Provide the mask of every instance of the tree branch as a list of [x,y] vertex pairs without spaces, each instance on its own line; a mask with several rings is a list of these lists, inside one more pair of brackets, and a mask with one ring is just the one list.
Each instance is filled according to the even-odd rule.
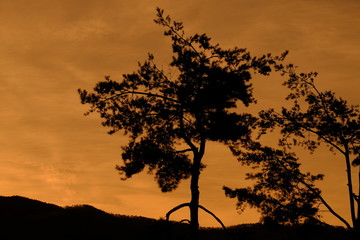
[[315,134],[325,141],[326,142],[335,148],[339,151],[344,155],[345,155],[345,151],[343,150],[338,146],[332,142],[328,139],[324,137],[324,136],[313,130],[309,128],[303,126],[304,129]]
[[[333,119],[330,115],[330,111],[327,105],[326,106],[326,101],[324,97],[322,92],[319,91],[313,82],[309,82],[305,80],[303,80],[304,82],[312,87],[320,99],[322,101],[320,101],[322,106],[325,111],[326,114],[329,119],[333,120]],[[344,136],[342,135],[341,131],[336,132],[336,134],[339,138],[342,143],[343,144],[345,145],[347,141],[346,141]],[[345,156],[345,151],[341,151],[343,155],[344,154]],[[333,121],[332,121],[333,123],[335,122]]]
[[[345,224],[348,229],[352,229],[352,228],[349,223],[332,209],[331,207],[320,194],[318,191],[317,191],[310,185],[303,180],[301,179],[297,176],[295,176],[297,180],[303,184],[312,192],[317,195],[317,196],[320,200],[332,214],[336,217],[342,222]],[[282,162],[277,159],[275,159],[285,170],[291,172]],[[287,162],[286,160],[283,161]]]
[[180,39],[186,43],[186,45],[187,45],[201,58],[203,57],[200,54],[191,43],[182,36],[175,30],[174,29],[172,26],[170,26],[168,22],[161,16],[161,18],[163,25],[167,27],[169,29]]
[[[316,131],[301,124],[300,123],[300,127],[316,135],[323,140],[335,148],[341,153],[345,155],[345,151],[340,148],[340,147],[336,145],[328,139],[324,137],[324,136],[320,134]],[[283,120],[287,120],[292,122],[290,123],[294,123],[294,121],[293,121],[282,114],[275,112],[274,113]]]
[[183,117],[181,114],[180,119],[180,128],[182,136],[182,137],[184,140],[188,145],[194,153],[194,154],[198,152],[198,150],[196,146],[191,142],[190,138],[187,137],[185,133],[184,126]]
[[[166,221],[169,221],[170,215],[174,212],[182,208],[187,206],[190,207],[190,203],[183,203],[179,205],[170,210],[166,215]],[[203,210],[215,218],[220,224],[224,230],[228,230],[227,229],[220,219],[213,213],[204,207],[200,205],[198,205],[198,209],[199,208]],[[185,219],[183,220],[179,221],[181,222],[188,221],[190,220]]]
[[203,210],[208,213],[216,219],[216,221],[218,221],[224,230],[228,230],[227,229],[220,219],[213,213],[204,207],[200,205],[197,206]]
[[162,95],[156,94],[150,92],[150,93],[135,91],[125,91],[118,94],[116,94],[110,97],[103,99],[104,100],[110,100],[120,96],[128,94],[132,94],[145,95],[149,97],[157,97],[161,98],[165,100],[171,101],[176,103],[180,103],[179,101],[171,98],[166,97]]
[[181,223],[187,222],[189,225],[191,223],[190,220],[186,219],[182,219],[182,220],[178,222]]
[[168,212],[166,215],[166,221],[169,221],[170,215],[174,212],[184,207],[189,206],[190,206],[190,203],[185,203],[181,204],[175,207],[169,211]]
[[152,58],[150,61],[152,64],[154,70],[155,70],[162,75],[165,79],[165,80],[171,84],[171,86],[175,88],[176,86],[176,84],[171,81],[170,80],[163,72],[163,71],[158,68]]
[[204,153],[205,155],[205,151],[206,139],[204,138],[202,138],[200,143],[200,147],[199,152],[200,157],[203,157]]
[[174,152],[177,153],[183,153],[188,152],[193,150],[190,148],[188,149],[181,150]]

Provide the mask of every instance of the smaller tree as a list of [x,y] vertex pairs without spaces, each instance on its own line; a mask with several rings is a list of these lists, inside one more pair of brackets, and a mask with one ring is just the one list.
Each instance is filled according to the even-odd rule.
[[[278,126],[281,130],[282,137],[279,142],[282,147],[290,149],[294,146],[300,146],[304,147],[312,152],[316,150],[320,144],[326,144],[331,152],[338,153],[343,157],[346,171],[348,196],[350,212],[351,224],[336,212],[321,196],[319,191],[318,197],[328,210],[349,228],[359,231],[360,226],[359,219],[360,214],[359,201],[360,189],[357,195],[353,188],[353,184],[352,167],[360,166],[360,117],[358,106],[348,104],[346,100],[335,96],[335,93],[331,91],[320,91],[315,85],[316,72],[304,73],[296,74],[296,69],[292,64],[285,66],[282,70],[282,74],[288,76],[288,80],[284,83],[291,91],[286,99],[293,103],[292,108],[283,108],[279,113],[272,109],[260,113],[262,129],[263,133]],[[358,168],[360,181],[360,170]]]
[[[261,214],[261,220],[269,219],[273,222],[282,223],[298,223],[302,221],[311,220],[318,222],[318,207],[319,203],[318,194],[320,194],[320,190],[314,187],[314,181],[323,179],[323,175],[312,175],[309,173],[304,174],[300,172],[298,160],[294,153],[288,153],[284,150],[278,150],[268,147],[263,147],[258,143],[254,143],[243,146],[240,144],[232,144],[231,149],[233,153],[243,165],[246,164],[259,171],[252,173],[248,173],[246,179],[256,181],[252,187],[233,189],[224,186],[226,196],[238,199],[237,208],[241,212],[248,206],[257,208]],[[310,192],[309,187],[312,189]]]

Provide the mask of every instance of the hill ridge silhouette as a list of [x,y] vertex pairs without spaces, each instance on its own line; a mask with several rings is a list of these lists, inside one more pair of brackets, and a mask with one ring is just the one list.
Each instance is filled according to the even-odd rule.
[[0,211],[2,216],[11,216],[15,217],[27,215],[34,215],[52,212],[58,212],[64,209],[63,208],[54,204],[51,204],[37,200],[19,196],[15,195],[16,196],[0,196]]
[[[63,207],[33,199],[15,195],[16,196],[0,196],[0,239],[70,239],[141,239],[178,240],[189,239],[190,233],[189,225],[138,216],[131,216],[116,214],[111,214],[87,204],[81,204]],[[270,240],[274,239],[281,240],[298,240],[303,239],[312,240],[325,239],[329,240],[338,239],[351,239],[349,233],[343,228],[326,228],[322,226],[305,225],[301,226],[268,226],[259,224],[244,224],[233,226],[228,228],[228,234],[219,228],[201,228],[200,233],[200,239],[213,240],[213,239],[220,240],[248,239],[252,240],[265,239]]]
[[122,217],[136,218],[140,218],[147,219],[153,221],[157,221],[154,219],[141,216],[131,215],[126,215],[109,213],[105,211],[88,204],[78,204],[66,206],[62,207],[55,204],[50,203],[17,195],[12,196],[0,196],[0,210],[1,216],[11,216],[15,217],[32,215],[40,215],[46,213],[64,213],[62,212],[86,213],[84,212],[90,213],[108,215],[121,218]]
[[[21,196],[16,195],[14,196],[0,196],[0,239],[120,239],[187,239],[185,238],[168,238],[168,228],[169,224],[162,220],[157,220],[140,216],[131,216],[116,214],[111,214],[87,204],[79,204],[71,206],[60,207],[60,206]],[[186,224],[177,224],[176,228],[187,228]],[[188,232],[184,230],[184,235]],[[178,237],[183,237],[181,233]]]

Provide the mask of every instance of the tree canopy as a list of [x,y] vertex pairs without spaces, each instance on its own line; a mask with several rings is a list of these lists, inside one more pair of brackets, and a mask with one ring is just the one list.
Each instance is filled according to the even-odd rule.
[[224,187],[225,193],[229,198],[237,198],[237,209],[241,212],[248,206],[257,208],[261,214],[261,221],[270,220],[277,223],[288,223],[295,224],[301,222],[308,221],[319,222],[318,217],[318,206],[320,202],[318,195],[321,191],[315,187],[314,182],[323,178],[323,174],[314,175],[301,172],[299,160],[294,153],[289,153],[284,149],[280,150],[262,146],[258,142],[254,142],[249,146],[244,147],[238,144],[234,144],[230,147],[233,153],[243,165],[249,165],[257,172],[247,173],[246,179],[254,182],[254,186],[232,189],[228,187]]
[[169,66],[171,70],[167,72],[157,66],[153,55],[149,54],[148,59],[140,64],[138,70],[130,74],[124,74],[122,82],[114,81],[108,76],[102,81],[96,84],[93,93],[86,90],[79,90],[82,103],[91,105],[88,113],[98,112],[103,120],[102,125],[111,128],[110,135],[120,131],[129,136],[129,144],[123,147],[123,164],[117,167],[125,180],[147,168],[153,174],[163,192],[174,190],[182,180],[191,177],[191,203],[183,205],[190,206],[191,224],[198,229],[198,216],[199,198],[198,181],[200,172],[205,166],[202,161],[207,141],[215,141],[225,143],[232,141],[247,141],[251,138],[252,123],[257,119],[250,114],[235,110],[241,106],[246,107],[255,102],[252,92],[251,78],[254,73],[262,75],[269,75],[272,71],[282,69],[281,64],[288,52],[282,53],[279,57],[268,54],[258,57],[253,56],[244,48],[222,49],[219,44],[213,44],[207,34],[200,34],[186,35],[182,22],[173,21],[169,16],[164,16],[164,11],[158,8],[155,23],[165,27],[165,36],[171,37],[173,56]]

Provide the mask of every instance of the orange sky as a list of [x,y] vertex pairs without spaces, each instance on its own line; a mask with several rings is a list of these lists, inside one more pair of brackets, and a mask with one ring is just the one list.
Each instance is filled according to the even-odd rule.
[[[84,117],[87,106],[80,105],[77,88],[90,89],[106,75],[111,75],[114,80],[121,80],[121,74],[136,70],[138,61],[145,60],[148,52],[152,52],[165,69],[169,61],[170,43],[162,34],[163,29],[153,23],[156,5],[164,9],[175,19],[183,21],[189,33],[206,33],[225,48],[237,46],[246,47],[254,54],[274,53],[279,54],[284,50],[290,50],[289,60],[299,66],[302,71],[319,71],[318,86],[324,90],[330,89],[354,104],[359,104],[360,46],[360,0],[333,1],[329,0],[281,0],[277,1],[209,0],[150,1],[146,0],[31,0],[0,0],[0,114],[0,195],[19,195],[57,204],[62,206],[85,203],[113,213],[139,215],[156,218],[164,217],[166,211],[176,205],[189,200],[189,181],[184,181],[175,192],[162,194],[152,176],[141,174],[123,182],[114,168],[116,164],[121,164],[121,147],[128,139],[120,135],[108,136],[97,115]],[[235,201],[225,197],[221,186],[241,187],[247,184],[243,179],[246,171],[222,145],[210,143],[204,161],[207,166],[200,178],[201,203],[220,217],[226,225],[257,221],[259,216],[253,209],[238,216],[235,207]],[[327,200],[349,220],[345,180],[345,168],[340,155],[334,156],[324,148],[312,155],[301,153],[304,169],[319,173],[325,173],[325,179],[320,185]],[[276,76],[266,81],[255,83],[255,96],[259,102],[255,109],[281,106],[287,90],[281,86],[282,77]],[[208,215],[201,215],[200,224],[204,226],[218,226]],[[341,224],[328,213],[323,212],[324,219],[333,224]],[[173,216],[178,219],[187,213],[185,209]]]

